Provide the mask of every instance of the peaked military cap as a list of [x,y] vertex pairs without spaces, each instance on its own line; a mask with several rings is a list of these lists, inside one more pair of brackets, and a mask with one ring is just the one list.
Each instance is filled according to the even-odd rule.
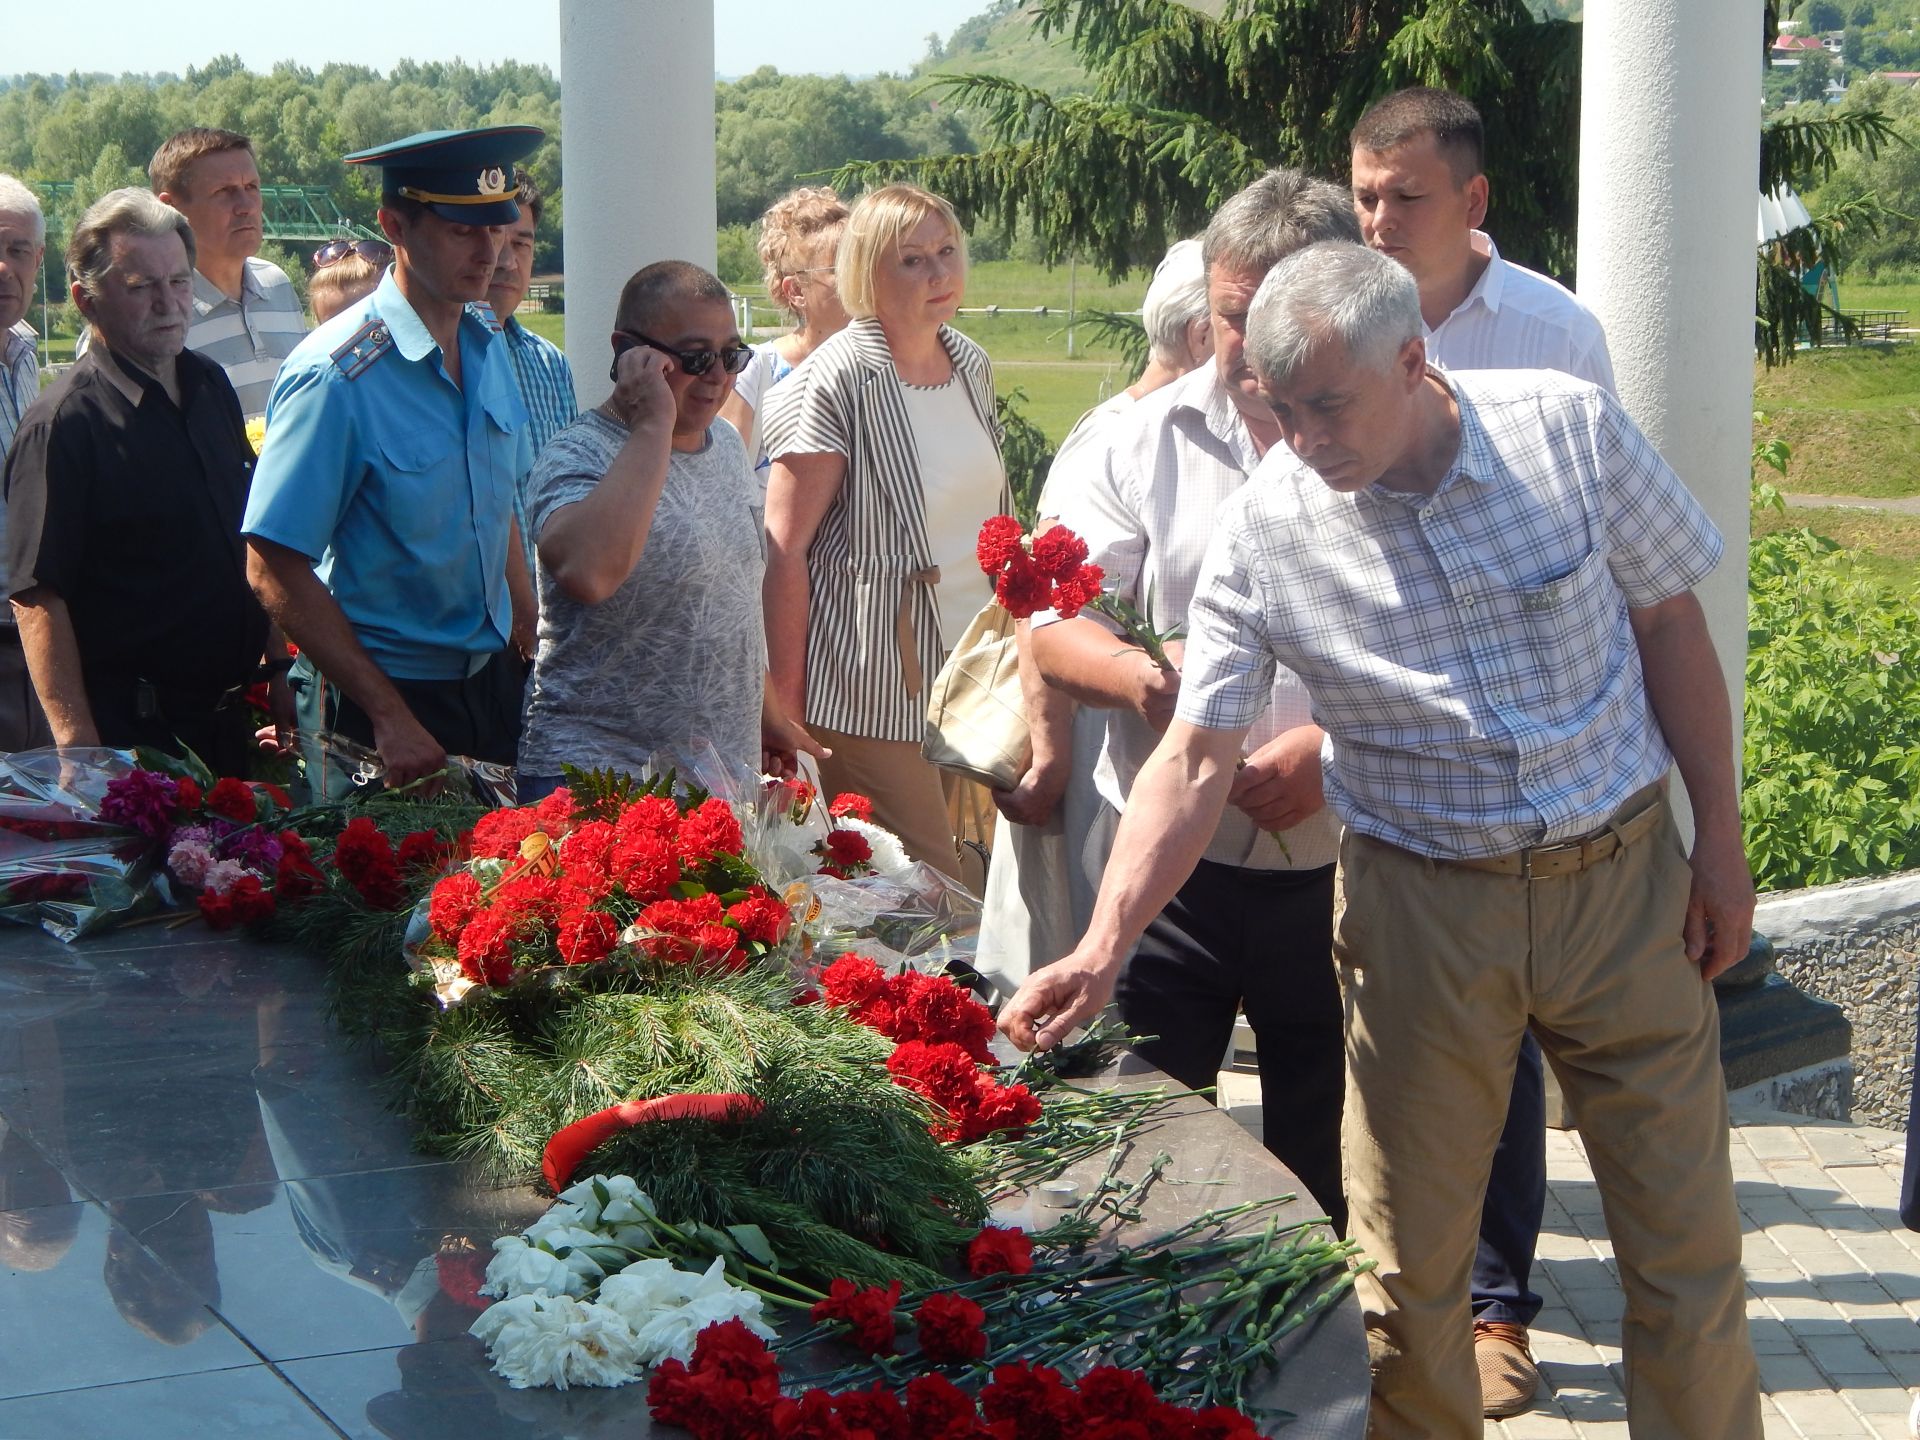
[[513,125],[470,130],[426,132],[344,156],[347,164],[376,166],[384,172],[384,191],[423,203],[443,218],[462,224],[496,225],[513,223],[520,215],[515,197],[518,181],[512,162],[528,155],[545,139],[545,131],[535,126]]

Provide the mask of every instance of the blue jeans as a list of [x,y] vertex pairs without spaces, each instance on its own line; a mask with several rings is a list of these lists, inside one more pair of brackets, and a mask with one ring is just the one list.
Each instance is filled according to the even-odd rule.
[[534,804],[548,797],[564,784],[564,777],[559,775],[545,776],[531,776],[524,774],[516,774],[516,800],[518,805],[524,806]]

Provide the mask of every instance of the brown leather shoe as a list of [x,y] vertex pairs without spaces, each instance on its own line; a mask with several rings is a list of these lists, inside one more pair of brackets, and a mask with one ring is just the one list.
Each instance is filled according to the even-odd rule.
[[1489,1419],[1509,1417],[1529,1408],[1540,1386],[1540,1373],[1531,1355],[1526,1328],[1514,1323],[1482,1321],[1474,1323],[1474,1350],[1483,1400],[1483,1415]]

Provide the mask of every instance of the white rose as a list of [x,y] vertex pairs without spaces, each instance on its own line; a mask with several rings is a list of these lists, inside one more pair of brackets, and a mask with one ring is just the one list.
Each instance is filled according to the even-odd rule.
[[556,1255],[564,1265],[591,1281],[598,1281],[610,1266],[619,1264],[625,1257],[617,1253],[604,1236],[596,1231],[579,1227],[557,1226],[547,1230],[538,1237],[538,1244]]
[[518,1236],[506,1236],[494,1241],[495,1256],[488,1266],[480,1294],[510,1298],[529,1295],[584,1295],[592,1278],[548,1252]]
[[592,1222],[585,1210],[577,1204],[564,1200],[552,1206],[536,1221],[523,1232],[526,1238],[532,1243],[539,1243],[552,1233],[562,1229],[591,1228]]
[[682,1272],[685,1301],[655,1310],[650,1317],[625,1313],[635,1332],[636,1347],[647,1365],[655,1365],[668,1358],[690,1361],[699,1332],[713,1324],[739,1318],[760,1338],[773,1339],[776,1332],[761,1319],[763,1299],[757,1293],[734,1287],[725,1277],[723,1260],[716,1258],[701,1277]]
[[634,1335],[620,1316],[602,1307],[563,1296],[551,1297],[524,1295],[492,1305],[475,1320],[470,1332],[487,1344],[493,1367],[513,1388],[589,1386],[617,1386],[637,1379],[641,1368]]

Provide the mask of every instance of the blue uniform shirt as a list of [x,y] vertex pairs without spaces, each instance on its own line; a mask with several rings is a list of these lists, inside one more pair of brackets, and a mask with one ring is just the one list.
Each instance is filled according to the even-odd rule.
[[371,657],[392,678],[422,680],[460,679],[508,643],[512,617],[506,577],[516,479],[531,467],[528,417],[498,325],[484,306],[469,307],[458,329],[464,390],[451,384],[437,345],[388,272],[375,293],[311,333],[284,362],[269,396],[265,442],[241,530],[316,558],[319,572]]

